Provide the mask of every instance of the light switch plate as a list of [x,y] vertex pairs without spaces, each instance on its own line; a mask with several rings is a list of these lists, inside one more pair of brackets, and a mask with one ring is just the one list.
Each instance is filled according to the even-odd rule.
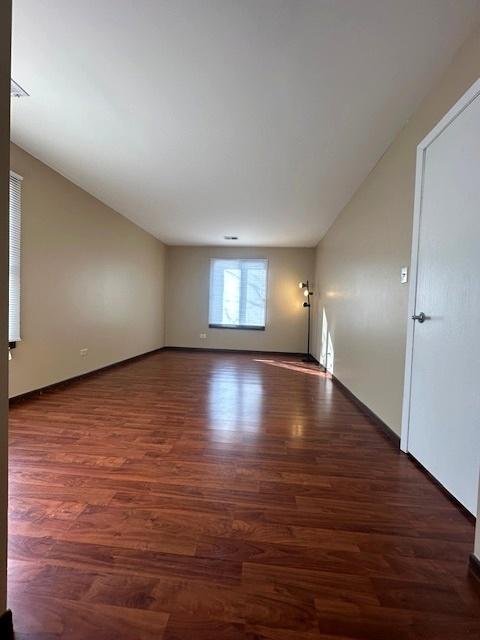
[[401,268],[401,276],[400,281],[403,285],[404,284],[408,282],[408,267],[404,266],[402,267]]

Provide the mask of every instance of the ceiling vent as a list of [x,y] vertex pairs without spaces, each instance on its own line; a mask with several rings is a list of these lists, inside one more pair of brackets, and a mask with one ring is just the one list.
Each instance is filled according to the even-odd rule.
[[29,95],[23,88],[12,79],[11,78],[10,91],[10,96],[19,98],[22,97],[28,97]]
[[233,236],[225,235],[224,238],[226,240],[231,240],[233,241],[238,240],[238,236]]

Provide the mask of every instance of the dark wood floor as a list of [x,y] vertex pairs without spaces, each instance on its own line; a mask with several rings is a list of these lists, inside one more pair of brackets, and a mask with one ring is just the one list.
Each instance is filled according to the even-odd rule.
[[20,640],[320,640],[463,640],[480,638],[480,601],[477,586],[467,574],[467,560],[473,545],[473,526],[405,455],[401,454],[322,373],[291,358],[206,353],[162,352],[16,405],[11,410],[9,598]]

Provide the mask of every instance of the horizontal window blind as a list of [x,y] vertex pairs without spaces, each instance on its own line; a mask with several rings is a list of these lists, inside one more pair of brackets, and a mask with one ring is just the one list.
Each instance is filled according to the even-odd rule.
[[15,342],[20,340],[20,262],[21,240],[21,202],[22,178],[13,173],[10,173],[9,190],[9,342]]
[[210,269],[209,322],[210,327],[240,328],[265,329],[266,305],[267,271],[268,263],[263,259],[212,259]]

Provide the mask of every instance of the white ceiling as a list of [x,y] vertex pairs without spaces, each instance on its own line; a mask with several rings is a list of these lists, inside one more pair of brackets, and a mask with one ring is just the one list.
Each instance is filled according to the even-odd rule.
[[148,231],[170,244],[224,244],[223,235],[238,235],[240,245],[315,246],[480,18],[479,0],[14,0],[13,76],[32,96],[13,100],[12,135],[16,143]]

